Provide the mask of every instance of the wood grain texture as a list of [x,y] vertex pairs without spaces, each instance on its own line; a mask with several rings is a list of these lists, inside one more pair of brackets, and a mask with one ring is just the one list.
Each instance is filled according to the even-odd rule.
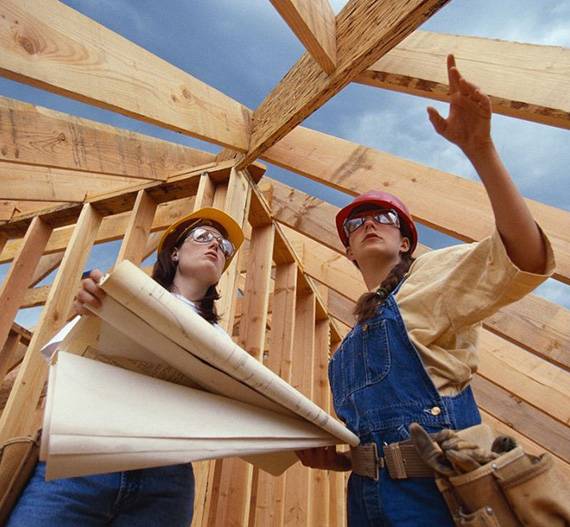
[[9,78],[35,86],[160,126],[242,151],[248,148],[250,111],[229,97],[61,3],[54,0],[45,0],[39,3],[32,0],[3,0],[0,4],[0,47],[2,54],[1,74]]
[[476,84],[492,98],[493,112],[509,116],[563,128],[570,129],[570,48],[511,42],[491,39],[416,31],[355,79],[360,83],[442,101],[449,101],[445,58],[450,52],[455,55],[459,69],[465,77]]
[[[263,158],[272,163],[354,196],[366,189],[374,188],[383,189],[399,196],[408,206],[416,220],[425,225],[465,241],[479,240],[491,234],[494,229],[494,217],[485,191],[481,183],[471,181],[367,147],[305,128],[299,127],[263,154]],[[549,236],[553,246],[557,264],[554,277],[570,285],[570,212],[555,208],[526,198],[527,204],[537,221]]]
[[[283,263],[276,266],[274,294],[272,308],[272,323],[268,356],[265,365],[285,380],[289,382],[291,374],[291,363],[294,346],[297,276],[298,269],[296,263]],[[279,527],[283,526],[284,516],[284,497],[286,474],[279,477],[275,477],[263,472],[259,472],[257,484],[255,505],[252,510],[253,520],[250,524],[261,526],[265,525]]]
[[[314,331],[316,311],[315,297],[310,291],[306,292],[298,289],[295,324],[294,347],[292,359],[291,385],[312,400],[313,396],[314,358],[315,342],[315,335]],[[285,485],[284,526],[292,526],[309,525],[312,503],[310,479],[310,470],[298,463],[287,470]]]
[[153,180],[164,180],[170,175],[193,166],[213,161],[215,156],[209,153],[148,136],[7,98],[0,96],[0,161],[28,164]]
[[[4,411],[0,420],[0,441],[2,442],[12,437],[30,434],[33,414],[30,410],[35,408],[46,377],[47,369],[45,359],[41,356],[40,349],[66,321],[72,305],[73,297],[79,285],[80,276],[92,245],[102,217],[87,203],[83,209],[59,270],[51,288],[48,300],[35,330]],[[2,470],[10,468],[2,466]]]
[[333,74],[336,63],[336,22],[334,13],[328,0],[270,0],[273,5],[313,58],[327,74]]
[[13,321],[24,298],[25,293],[31,281],[39,261],[50,236],[52,229],[37,216],[30,225],[18,254],[14,259],[10,268],[0,288],[0,333],[0,349],[2,348],[10,332]]
[[37,200],[47,202],[82,202],[90,197],[103,192],[109,192],[114,190],[125,189],[134,184],[144,184],[147,180],[136,178],[129,178],[121,176],[112,176],[100,174],[91,174],[79,171],[5,162],[0,164],[0,200]]
[[373,0],[350,0],[336,18],[337,50],[337,62],[335,70],[329,77],[313,59],[309,53],[305,53],[255,111],[253,115],[253,125],[249,150],[244,161],[237,166],[242,167],[256,158],[337,93],[360,73],[370,66],[407,36],[445,4],[448,0],[385,0],[381,2]]

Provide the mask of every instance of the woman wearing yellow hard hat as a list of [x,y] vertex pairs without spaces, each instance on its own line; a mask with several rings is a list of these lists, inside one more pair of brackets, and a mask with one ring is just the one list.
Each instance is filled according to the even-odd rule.
[[[191,463],[82,477],[45,481],[45,463],[39,463],[7,522],[10,527],[35,525],[64,527],[79,526],[106,526],[121,525],[187,527],[192,521],[194,496],[194,477]],[[158,245],[156,262],[151,276],[174,295],[225,334],[224,330],[217,324],[219,317],[214,304],[219,297],[216,286],[222,274],[228,267],[245,238],[240,227],[226,212],[213,208],[202,208],[178,220],[165,230]],[[78,314],[89,314],[86,304],[98,307],[105,292],[97,285],[103,274],[96,268],[83,282],[74,305]]]

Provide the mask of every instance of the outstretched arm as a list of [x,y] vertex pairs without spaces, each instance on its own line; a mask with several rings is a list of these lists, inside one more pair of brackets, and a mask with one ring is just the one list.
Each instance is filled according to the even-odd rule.
[[494,214],[497,228],[510,258],[517,267],[527,272],[542,273],[546,265],[546,252],[543,238],[523,198],[517,189],[496,150],[490,132],[492,111],[490,99],[474,84],[464,79],[456,67],[453,55],[449,55],[447,61],[449,84],[451,99],[449,116],[445,119],[432,107],[428,108],[429,118],[436,131],[445,138],[459,147],[474,166],[488,194]]

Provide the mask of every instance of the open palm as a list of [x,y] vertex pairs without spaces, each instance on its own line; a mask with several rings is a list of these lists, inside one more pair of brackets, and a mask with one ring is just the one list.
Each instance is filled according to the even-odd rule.
[[477,86],[464,79],[456,67],[453,55],[448,55],[447,64],[450,94],[451,98],[449,115],[445,120],[434,107],[428,107],[429,118],[436,131],[445,138],[459,147],[466,153],[472,152],[491,143],[490,126],[492,112],[491,103],[489,97],[481,92]]

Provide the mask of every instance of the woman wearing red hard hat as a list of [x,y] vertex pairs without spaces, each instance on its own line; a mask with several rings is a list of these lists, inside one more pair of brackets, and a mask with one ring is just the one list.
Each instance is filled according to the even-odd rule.
[[436,131],[462,150],[475,167],[486,189],[494,212],[496,229],[490,236],[477,243],[458,245],[412,257],[418,237],[410,212],[400,199],[386,192],[372,191],[361,194],[337,214],[336,225],[348,258],[359,268],[368,290],[358,301],[355,311],[357,322],[329,362],[329,376],[336,413],[361,440],[361,445],[347,454],[337,453],[334,447],[297,452],[303,463],[313,467],[352,471],[348,488],[348,517],[350,526],[384,525],[405,526],[453,526],[453,520],[435,484],[434,474],[408,445],[410,423],[419,423],[429,432],[437,432],[447,428],[459,430],[479,424],[481,420],[469,383],[478,366],[477,336],[481,321],[505,305],[523,297],[548,277],[555,269],[551,245],[534,220],[497,154],[490,134],[491,106],[489,98],[460,75],[450,55],[448,65],[451,102],[449,116],[445,120],[434,108],[428,108],[429,117]]
[[[191,463],[82,477],[45,481],[45,463],[38,463],[33,474],[8,520],[8,527],[39,525],[45,526],[162,525],[187,527],[192,521],[194,496],[194,477]],[[152,275],[155,280],[226,335],[224,331],[217,323],[219,318],[214,303],[219,297],[215,287],[245,238],[240,227],[226,212],[213,208],[203,208],[183,217],[165,230],[158,245],[157,258]],[[90,314],[85,305],[99,306],[105,292],[97,285],[103,273],[96,269],[83,282],[74,305],[78,314]]]

